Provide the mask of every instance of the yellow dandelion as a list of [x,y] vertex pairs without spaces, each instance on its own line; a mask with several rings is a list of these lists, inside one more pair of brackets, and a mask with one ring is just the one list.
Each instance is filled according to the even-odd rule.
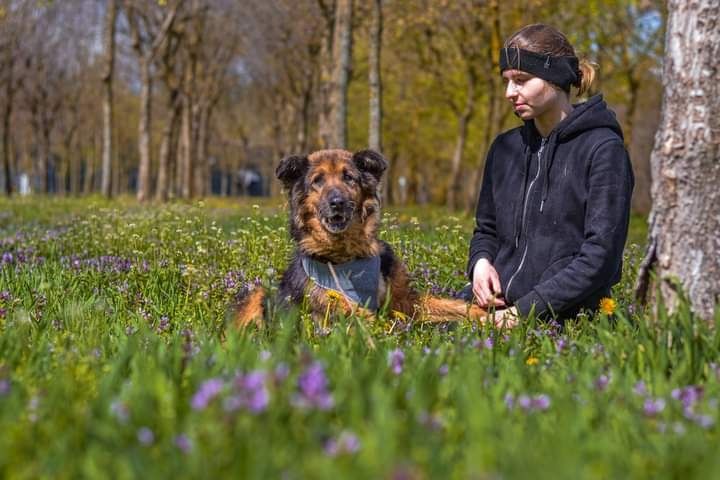
[[342,298],[342,294],[336,290],[328,289],[326,292],[326,297],[330,300],[341,300]]
[[539,359],[531,356],[532,357],[528,357],[526,361],[526,364],[532,366],[532,365],[536,365],[539,363]]
[[612,315],[617,307],[616,301],[611,298],[605,297],[600,300],[599,307],[601,311],[607,315]]
[[392,315],[395,319],[402,320],[404,320],[403,321],[407,319],[407,316],[402,312],[396,310],[392,310]]

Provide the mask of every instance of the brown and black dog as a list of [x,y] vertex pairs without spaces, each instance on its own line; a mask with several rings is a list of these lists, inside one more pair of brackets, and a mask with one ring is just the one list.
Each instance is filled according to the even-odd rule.
[[[315,317],[326,315],[330,309],[373,319],[377,307],[388,304],[389,308],[413,320],[428,322],[443,322],[467,319],[483,321],[488,313],[476,305],[459,300],[422,295],[411,287],[407,267],[395,255],[389,245],[376,237],[380,216],[380,203],[377,189],[387,163],[383,156],[371,149],[353,153],[343,150],[321,150],[306,156],[290,156],[281,161],[276,172],[289,196],[290,214],[290,232],[296,247],[291,263],[283,275],[279,289],[280,300],[298,305],[306,301]],[[252,323],[262,325],[265,290],[258,287],[241,300],[235,320],[236,326],[244,327]]]

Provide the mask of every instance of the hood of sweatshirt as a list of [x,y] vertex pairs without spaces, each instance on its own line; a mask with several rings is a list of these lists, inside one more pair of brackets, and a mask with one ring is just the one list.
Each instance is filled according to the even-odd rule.
[[[549,181],[549,176],[552,166],[557,145],[571,140],[578,135],[586,131],[599,128],[608,128],[615,132],[619,137],[623,138],[622,130],[613,111],[609,109],[601,94],[592,97],[585,102],[573,105],[573,109],[568,116],[556,125],[547,138],[545,161],[543,165],[543,175],[544,179],[540,211],[542,211],[548,195]],[[528,156],[539,148],[542,138],[535,126],[534,121],[526,121],[521,131],[526,147],[526,155]]]

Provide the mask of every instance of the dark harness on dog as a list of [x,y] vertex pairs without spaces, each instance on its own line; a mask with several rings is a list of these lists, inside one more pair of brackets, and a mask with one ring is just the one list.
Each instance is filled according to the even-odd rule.
[[362,258],[339,264],[326,263],[315,260],[308,256],[302,255],[301,260],[302,266],[308,277],[321,287],[340,292],[353,301],[373,311],[378,310],[378,292],[381,262],[379,255],[367,258]]

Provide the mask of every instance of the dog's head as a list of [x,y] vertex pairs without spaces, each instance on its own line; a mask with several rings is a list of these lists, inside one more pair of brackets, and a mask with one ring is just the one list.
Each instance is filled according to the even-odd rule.
[[282,160],[276,171],[276,175],[282,182],[289,195],[292,212],[293,236],[298,239],[299,230],[322,229],[325,234],[335,236],[347,233],[354,228],[366,226],[371,219],[377,217],[379,212],[378,187],[381,178],[387,166],[386,160],[378,153],[371,150],[366,150],[353,153],[343,150],[321,150],[306,156],[291,156]]

